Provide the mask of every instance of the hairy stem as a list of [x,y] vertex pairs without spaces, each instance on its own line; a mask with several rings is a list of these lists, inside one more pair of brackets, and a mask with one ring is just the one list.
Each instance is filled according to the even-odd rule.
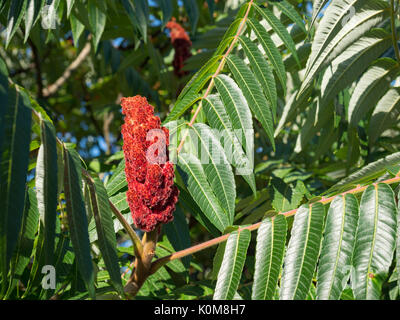
[[[233,49],[244,27],[249,13],[253,3],[253,0],[251,0],[248,4],[247,10],[235,35],[230,45],[224,55],[223,55],[215,73],[212,76],[206,91],[202,97],[198,108],[197,109],[188,125],[192,127],[202,107],[202,100],[206,98],[210,93],[214,85],[214,78],[218,76],[222,69],[226,61],[226,59]],[[180,152],[187,137],[188,132],[186,130],[177,149],[177,153]]]
[[[229,233],[213,239],[174,253],[170,255],[160,258],[152,263],[150,273],[153,274],[160,268],[172,260],[179,259],[210,247],[220,243],[226,241],[230,235]],[[317,201],[323,204],[327,204],[333,201],[336,197],[341,196],[348,194],[355,194],[363,192],[369,185],[361,186],[359,185],[355,188],[347,191],[337,195],[327,198],[323,198]],[[400,182],[400,171],[394,178],[388,179],[379,183],[391,184],[395,183]],[[239,228],[239,230],[247,229],[251,231],[255,230],[259,228],[262,222],[257,223],[246,227]],[[284,215],[285,217],[289,217],[295,215],[298,209],[297,208],[292,210],[278,214]],[[274,219],[275,216],[271,218]]]
[[156,229],[150,232],[146,232],[143,237],[142,242],[143,250],[142,255],[135,260],[135,266],[131,276],[124,289],[125,293],[129,299],[130,298],[134,297],[138,292],[146,280],[151,274],[152,259],[154,258],[160,227],[157,227]]

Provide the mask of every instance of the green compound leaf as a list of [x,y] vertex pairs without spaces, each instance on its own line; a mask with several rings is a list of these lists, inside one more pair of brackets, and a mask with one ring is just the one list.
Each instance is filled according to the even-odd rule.
[[80,160],[78,156],[74,150],[69,150],[64,147],[64,190],[66,205],[68,222],[71,239],[78,268],[81,275],[85,283],[91,297],[95,299],[94,277],[94,273],[90,251],[90,246],[88,230],[88,224],[85,206],[82,191],[82,184]]
[[273,116],[271,106],[263,94],[261,86],[247,65],[241,59],[234,55],[231,55],[226,58],[229,68],[242,91],[255,117],[259,120],[268,136],[273,147],[275,149],[274,135],[273,120]]
[[115,288],[121,296],[124,296],[123,286],[122,286],[120,270],[117,254],[117,243],[116,238],[110,205],[108,201],[108,197],[107,192],[102,182],[99,178],[95,177],[94,179],[94,183],[89,182],[90,198],[91,206],[95,222],[98,237],[99,247],[108,272],[110,276],[110,279]]
[[224,209],[222,208],[220,203],[213,191],[208,181],[200,160],[191,154],[183,153],[178,154],[178,166],[182,171],[181,175],[184,180],[191,195],[197,204],[213,225],[222,232],[224,231],[226,227],[230,225],[230,221],[228,216]]
[[318,270],[317,287],[317,299],[326,300],[336,300],[340,298],[348,280],[350,275],[353,251],[354,250],[355,238],[358,220],[358,203],[356,197],[350,193],[344,196],[337,196],[331,204],[327,215],[327,219]]
[[226,243],[224,257],[220,268],[213,298],[215,300],[232,300],[234,297],[238,287],[247,253],[247,249],[250,242],[251,233],[248,229],[243,229],[231,233]]
[[361,199],[359,223],[356,235],[356,242],[354,252],[353,264],[354,268],[351,278],[355,298],[363,300],[372,300],[379,299],[381,294],[382,285],[388,274],[390,265],[391,265],[396,243],[397,217],[397,209],[393,192],[389,185],[380,183],[378,184],[369,186],[363,194]]
[[282,215],[278,215],[273,218],[267,218],[262,222],[257,234],[257,243],[256,248],[254,282],[252,292],[252,300],[271,300],[274,298],[284,253],[286,240],[287,228],[286,218]]
[[325,212],[322,204],[318,202],[311,205],[304,205],[299,208],[295,216],[293,225],[292,232],[284,262],[283,272],[281,281],[280,296],[280,300],[303,300],[307,297],[310,287],[313,275],[315,270],[320,249]]
[[[6,279],[9,263],[16,245],[22,221],[24,208],[25,189],[27,178],[27,173],[29,157],[30,132],[31,124],[31,111],[29,98],[26,93],[15,88],[9,88],[3,73],[0,77],[0,98],[3,103],[0,112],[0,201],[1,205],[0,216],[0,274]],[[5,70],[5,66],[0,66],[2,70]],[[2,285],[6,285],[5,279]]]
[[41,145],[39,149],[36,170],[36,177],[35,182],[39,212],[44,229],[44,243],[45,263],[49,265],[53,265],[55,237],[55,233],[57,214],[58,191],[57,189],[58,183],[57,179],[58,175],[56,139],[54,127],[49,121],[41,119],[40,123],[41,131]]

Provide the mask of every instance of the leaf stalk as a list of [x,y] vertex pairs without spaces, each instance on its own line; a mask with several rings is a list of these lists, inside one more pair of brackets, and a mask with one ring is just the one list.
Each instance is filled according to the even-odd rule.
[[[189,127],[192,127],[199,113],[202,108],[202,100],[206,98],[210,93],[214,85],[214,78],[218,76],[226,62],[226,59],[231,52],[235,46],[238,39],[244,27],[251,8],[254,0],[250,0],[245,14],[231,43],[224,55],[223,55],[219,64],[216,70],[212,76],[206,91],[202,97],[200,101],[199,105],[194,114],[191,120],[188,124]],[[177,153],[180,152],[187,137],[188,133],[189,132],[185,131],[181,141],[177,149]]]
[[[160,258],[153,262],[150,270],[150,274],[154,273],[160,268],[172,260],[179,259],[218,244],[227,240],[231,233],[226,234],[221,236],[205,242],[177,252],[173,253],[170,255]],[[356,194],[361,193],[366,190],[369,185],[361,186],[359,185],[355,188],[331,197],[327,198],[323,198],[317,201],[323,204],[327,204],[333,201],[336,197],[341,196],[348,194]],[[395,177],[379,182],[379,183],[392,184],[400,182],[400,171]],[[247,229],[251,231],[256,230],[259,228],[262,222],[258,222],[258,223],[238,229],[239,231],[242,230]],[[298,208],[292,210],[277,214],[283,215],[286,217],[294,216],[297,212]],[[274,216],[270,219],[273,219],[277,216]],[[375,185],[378,183],[373,183]]]

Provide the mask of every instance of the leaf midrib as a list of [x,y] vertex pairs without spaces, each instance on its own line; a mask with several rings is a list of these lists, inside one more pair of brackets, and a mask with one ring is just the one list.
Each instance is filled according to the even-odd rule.
[[[373,82],[366,88],[359,97],[354,103],[354,107],[352,108],[352,112],[350,120],[350,123],[352,123],[352,118],[356,117],[357,120],[358,116],[358,115],[361,110],[361,106],[365,103],[364,102],[367,98],[367,97],[371,92],[374,89],[380,84],[385,81],[387,81],[385,77],[396,69],[396,68],[399,69],[399,64],[397,63],[393,65],[388,69],[384,69],[386,71],[378,76],[380,77]],[[351,106],[349,101],[349,111]],[[374,77],[374,74],[370,75]],[[376,70],[377,72],[380,70]],[[354,122],[353,125],[355,125]]]
[[228,295],[231,288],[231,285],[235,268],[236,263],[237,259],[239,245],[240,233],[240,228],[237,233],[237,235],[235,251],[232,267],[232,272],[231,272],[228,284],[228,290],[226,290],[226,294],[225,297],[226,299]]
[[[254,65],[255,66],[257,70],[259,75],[262,77],[263,81],[267,84],[266,87],[267,92],[265,93],[268,95],[272,98],[274,96],[268,83],[269,82],[264,73],[258,61],[255,57],[254,53],[247,44],[241,37],[239,37],[240,43],[241,41],[242,46],[247,48],[247,51],[251,57],[252,58],[248,57],[251,59],[255,62]],[[271,104],[273,104],[273,101],[271,101]],[[268,64],[267,67],[268,69]]]
[[[231,93],[228,88],[225,84],[224,81],[220,80],[217,76],[216,79],[224,88],[226,93],[229,95],[230,99],[231,100],[235,110],[241,126],[241,128],[246,128],[246,126],[244,125],[242,117],[236,104]],[[228,115],[229,117],[229,114]]]
[[357,53],[357,57],[352,60],[344,69],[339,76],[335,80],[333,77],[333,73],[331,79],[334,79],[334,83],[329,86],[330,89],[327,94],[324,95],[325,97],[329,95],[332,91],[332,90],[342,77],[341,76],[345,75],[347,72],[353,65],[354,64],[358,62],[361,56],[362,56],[367,52],[374,49],[376,47],[383,42],[390,38],[390,35],[380,39],[372,45],[364,48],[363,50]]
[[307,251],[309,235],[310,233],[311,224],[312,216],[312,206],[311,204],[308,210],[309,211],[307,215],[308,217],[306,238],[304,244],[305,244],[304,247],[302,255],[300,267],[296,283],[295,288],[293,291],[293,298],[296,296],[302,272],[301,272],[303,269],[305,256],[305,252]]
[[[284,70],[284,66],[283,61],[278,60],[271,50],[270,49],[267,43],[262,36],[260,32],[256,26],[251,20],[252,19],[248,19],[247,23],[251,24],[251,28],[256,34],[257,38],[260,42],[264,49],[264,50],[269,52],[269,58],[273,60],[278,68],[274,68],[277,73],[281,83],[284,90],[285,91],[286,90],[285,81],[286,81],[284,72],[282,75],[280,67]],[[269,37],[269,35],[266,31],[267,36]],[[271,42],[273,41],[270,38]]]
[[[342,18],[348,13],[349,9],[350,8],[354,6],[355,2],[357,2],[357,0],[353,0],[353,1],[347,4],[346,10],[342,10],[341,14],[340,14],[334,18],[337,18],[335,22],[333,24],[329,24],[328,31],[327,35],[324,39],[324,40],[320,46],[316,51],[315,58],[313,59],[314,63],[308,68],[307,68],[306,72],[306,76],[311,72],[312,68],[315,64],[315,63],[329,44],[326,43],[327,40],[332,31],[333,30],[337,27],[340,21],[342,21]],[[333,39],[329,42],[333,42],[331,41],[336,38],[336,36],[333,36]],[[324,30],[321,30],[321,34],[322,32]]]
[[366,300],[368,297],[368,291],[369,287],[368,284],[369,280],[369,276],[371,269],[373,254],[374,256],[376,237],[377,227],[379,211],[378,209],[379,207],[379,202],[378,204],[379,199],[378,190],[378,185],[375,185],[374,188],[375,189],[374,196],[375,201],[374,220],[374,225],[373,236],[370,254],[368,263],[368,267],[366,277],[366,289],[365,296]]
[[[180,158],[185,164],[189,171],[191,172],[192,176],[201,190],[205,196],[208,202],[212,208],[215,215],[221,224],[221,227],[224,228],[225,226],[214,207],[212,200],[211,202],[210,200],[203,188],[201,184],[198,180],[194,174],[194,173],[191,168],[185,160],[181,156]],[[211,190],[211,187],[210,188]]]
[[274,219],[271,219],[271,249],[269,262],[268,267],[268,273],[267,280],[265,288],[263,297],[265,301],[267,295],[267,291],[268,291],[271,278],[271,274],[272,264],[274,249],[274,230],[275,226],[274,223]]
[[[206,151],[213,165],[215,171],[217,175],[223,190],[226,201],[226,202],[229,206],[229,196],[228,196],[224,182],[216,165],[212,156],[202,138],[201,134],[200,134],[195,126],[191,127],[194,129],[203,145],[204,145]],[[235,209],[232,208],[228,208],[228,212],[229,216],[230,217],[233,212],[234,211],[230,211]],[[229,163],[228,164],[225,158],[224,159],[224,164],[227,164],[225,165],[230,166]],[[223,158],[225,155],[226,154],[223,154]],[[224,210],[223,206],[222,209]],[[210,138],[213,139],[213,137]]]
[[[250,90],[250,88],[245,80],[243,76],[232,60],[230,60],[227,56],[227,60],[232,63],[229,64],[234,67],[241,79],[245,85],[247,89],[247,90],[251,96],[253,101],[254,101],[257,106],[258,112],[259,110],[259,115],[256,115],[261,117],[263,121],[267,125],[268,122],[264,115],[264,114],[260,105],[258,102],[258,101],[253,94],[252,90]],[[254,79],[254,84],[259,86],[256,79]],[[261,93],[260,97],[261,96],[265,99],[263,95]],[[261,88],[259,88],[260,90],[261,92]]]
[[343,203],[343,212],[342,217],[341,228],[339,244],[336,255],[336,258],[334,266],[332,273],[329,290],[328,291],[328,297],[331,297],[332,287],[333,289],[333,284],[335,279],[336,271],[339,260],[340,255],[342,246],[344,231],[345,220],[346,214],[346,202],[345,197],[346,196],[342,195]]
[[382,121],[378,124],[379,132],[381,132],[381,127],[382,129],[383,125],[386,121],[385,121],[389,115],[395,108],[398,103],[399,105],[400,99],[400,95],[398,95],[394,102],[390,105],[389,110],[389,111],[384,113]]
[[[235,142],[237,138],[237,144],[239,144],[242,149],[243,147],[240,142],[235,135],[231,134],[230,131],[230,130],[234,129],[231,127],[228,128],[228,127],[221,117],[220,114],[213,104],[208,98],[204,98],[210,105],[214,111],[220,121],[220,122],[225,129],[232,144],[234,151],[235,149],[237,153],[240,153],[240,152],[236,146],[235,148]],[[247,159],[247,157],[246,153],[241,149],[242,152],[241,153],[246,156]]]
[[[313,74],[317,73],[320,69],[322,64],[324,63],[320,61],[323,60],[327,57],[329,56],[329,55],[336,46],[337,44],[341,42],[341,41],[351,30],[348,30],[348,32],[341,35],[340,36],[334,43],[330,48],[328,48],[324,55],[323,53],[322,53],[317,56],[313,61],[313,63],[309,70],[307,71],[300,89],[300,92],[303,92],[305,87],[304,88],[304,83],[308,83],[310,80],[310,73]],[[374,14],[368,16],[364,19],[357,21],[357,26],[355,26],[352,30],[353,30],[358,26],[371,19],[376,15],[378,15],[387,10],[389,10],[386,8],[378,11],[374,11]],[[335,35],[330,43],[330,44],[336,39],[340,32],[340,30],[337,35]],[[317,64],[317,67],[312,71],[314,66],[316,66]],[[323,48],[326,49],[327,47]]]

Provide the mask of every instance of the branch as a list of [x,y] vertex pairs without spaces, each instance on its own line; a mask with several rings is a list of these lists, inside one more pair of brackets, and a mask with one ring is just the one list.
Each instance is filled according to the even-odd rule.
[[96,118],[95,118],[93,109],[91,105],[89,104],[84,105],[89,112],[89,117],[91,120],[96,130],[98,135],[102,135],[102,131],[100,126]]
[[48,97],[54,94],[65,82],[71,75],[73,71],[79,67],[79,66],[86,58],[89,54],[91,49],[90,39],[91,37],[89,34],[88,41],[84,47],[76,58],[66,69],[61,77],[59,78],[52,84],[43,89],[43,95],[44,97]]
[[103,116],[103,134],[106,144],[107,148],[106,151],[106,155],[109,155],[111,152],[111,148],[110,129],[110,124],[111,124],[114,117],[114,113],[106,112]]
[[135,267],[129,280],[125,286],[124,290],[127,297],[130,298],[135,296],[138,292],[146,280],[151,274],[152,261],[154,257],[159,233],[161,227],[157,227],[156,229],[150,232],[145,233],[142,239],[143,253],[139,258],[135,260]]
[[[213,239],[174,253],[170,255],[160,258],[153,262],[150,270],[150,274],[154,273],[160,268],[172,260],[179,259],[210,247],[220,243],[226,241],[230,235],[229,233]],[[355,188],[347,191],[337,195],[327,198],[322,197],[322,199],[315,201],[323,204],[327,204],[333,201],[336,197],[341,196],[348,194],[357,194],[363,192],[369,185],[361,186],[359,185]],[[400,171],[396,176],[396,177],[379,182],[380,183],[391,184],[395,183],[400,182]],[[242,230],[247,229],[251,231],[255,230],[259,228],[262,222],[258,222],[258,223],[245,227],[237,229]],[[298,208],[292,210],[278,214],[284,215],[286,217],[294,216],[297,212]],[[275,219],[274,215],[271,219]],[[375,186],[378,183],[374,183]]]
[[36,81],[38,88],[37,98],[39,99],[43,98],[43,85],[41,71],[41,67],[39,55],[38,51],[35,45],[31,39],[29,38],[28,37],[28,42],[32,50],[33,57],[36,70]]
[[[253,3],[253,0],[248,3],[248,7],[239,27],[234,37],[234,38],[229,47],[221,59],[218,67],[214,74],[212,75],[211,80],[206,90],[206,91],[201,99],[199,106],[197,109],[188,125],[192,127],[202,107],[202,100],[206,98],[210,93],[214,85],[214,78],[218,76],[222,69],[225,63],[226,59],[233,49],[242,31]],[[185,131],[184,135],[177,149],[178,154],[181,150],[189,131]]]
[[10,73],[10,77],[12,78],[19,74],[23,73],[27,73],[31,71],[35,66],[35,63],[31,63],[27,68],[21,68],[14,71],[11,71]]
[[110,207],[117,218],[121,223],[124,227],[124,228],[128,233],[133,243],[134,251],[135,251],[135,255],[137,258],[143,255],[143,247],[141,242],[139,238],[135,232],[127,221],[123,216],[120,211],[116,208],[114,204],[109,200]]

